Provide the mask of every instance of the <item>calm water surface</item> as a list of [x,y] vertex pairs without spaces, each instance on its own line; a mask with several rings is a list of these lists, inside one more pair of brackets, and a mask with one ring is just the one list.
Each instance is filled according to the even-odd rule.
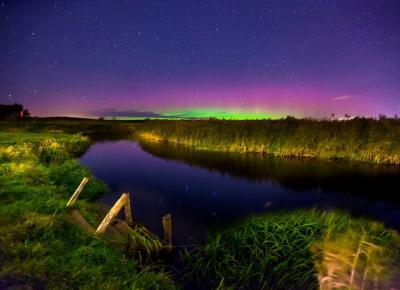
[[151,144],[125,140],[117,141],[96,142],[81,158],[81,163],[90,168],[94,175],[106,183],[111,191],[99,200],[110,208],[123,192],[130,192],[134,219],[143,224],[158,234],[162,234],[161,216],[168,213],[172,214],[174,244],[189,245],[193,240],[202,241],[210,229],[249,215],[284,210],[311,208],[332,210],[337,209],[348,212],[355,216],[367,217],[384,222],[388,226],[400,229],[400,168],[378,166],[356,163],[336,161],[331,162],[305,159],[277,158],[252,154],[233,154],[192,150],[188,148],[164,144]]

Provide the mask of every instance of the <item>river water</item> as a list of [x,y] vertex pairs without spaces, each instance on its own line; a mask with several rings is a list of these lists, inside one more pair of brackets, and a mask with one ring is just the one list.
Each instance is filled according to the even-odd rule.
[[338,210],[347,212],[356,217],[365,217],[383,222],[388,226],[400,230],[400,168],[341,161],[322,161],[309,159],[287,158],[280,158],[257,154],[246,154],[199,151],[185,147],[165,144],[155,144],[126,140],[96,142],[80,159],[81,163],[89,168],[94,175],[106,183],[110,189],[110,193],[103,195],[99,201],[110,208],[123,192],[130,192],[134,220],[146,226],[157,234],[162,235],[161,217],[169,212],[172,216],[174,244],[183,246],[203,241],[209,232],[216,227],[220,227],[246,216],[283,210],[288,211],[313,208],[321,210]]

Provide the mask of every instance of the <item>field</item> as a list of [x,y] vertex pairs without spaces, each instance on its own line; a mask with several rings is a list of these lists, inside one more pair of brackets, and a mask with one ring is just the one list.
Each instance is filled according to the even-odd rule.
[[323,121],[289,118],[279,120],[230,121],[222,120],[175,121],[148,121],[141,124],[138,128],[138,134],[139,138],[157,142],[163,141],[180,144],[203,150],[211,150],[231,152],[249,152],[264,153],[279,156],[290,156],[325,159],[342,159],[374,163],[395,164],[400,164],[400,121],[395,119],[382,119],[378,120],[361,118],[345,121]]

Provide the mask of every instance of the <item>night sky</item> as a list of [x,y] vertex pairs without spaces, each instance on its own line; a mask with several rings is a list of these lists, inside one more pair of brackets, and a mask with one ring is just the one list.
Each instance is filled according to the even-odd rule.
[[23,103],[35,115],[102,116],[206,116],[210,115],[227,116],[236,111],[246,117],[257,116],[280,117],[285,115],[324,117],[334,113],[338,116],[346,114],[369,116],[400,114],[400,0],[354,1],[317,0],[259,1],[131,1],[40,1],[0,0],[0,103]]

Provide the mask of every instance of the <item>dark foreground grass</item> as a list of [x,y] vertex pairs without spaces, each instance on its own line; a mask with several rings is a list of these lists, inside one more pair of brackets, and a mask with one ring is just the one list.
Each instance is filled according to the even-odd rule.
[[399,274],[400,242],[399,236],[395,231],[387,230],[381,224],[351,219],[348,215],[336,213],[319,213],[315,211],[302,211],[293,213],[264,215],[249,218],[225,229],[218,233],[208,242],[183,255],[186,266],[185,270],[186,280],[195,281],[206,289],[318,289],[361,289],[363,284],[364,289],[389,289],[397,284],[396,278]]
[[[88,138],[78,135],[65,134],[58,131],[43,132],[39,129],[24,131],[20,127],[10,130],[9,125],[0,129],[0,288],[5,289],[10,286],[20,285],[40,289],[172,289],[176,287],[160,265],[144,265],[113,248],[103,239],[85,235],[68,219],[65,206],[68,199],[84,176],[90,176],[88,170],[82,167],[75,158],[90,145]],[[89,184],[84,189],[77,206],[89,221],[97,221],[100,209],[88,201],[97,197],[106,190],[106,186],[91,176]]]
[[137,129],[140,138],[152,141],[165,141],[194,147],[200,149],[233,152],[251,152],[266,153],[281,156],[311,157],[325,159],[344,159],[369,162],[373,163],[400,164],[400,120],[390,119],[383,119],[379,120],[360,118],[347,121],[322,121],[302,119],[287,118],[280,120],[236,121],[230,120],[168,121],[147,121],[140,124]]

